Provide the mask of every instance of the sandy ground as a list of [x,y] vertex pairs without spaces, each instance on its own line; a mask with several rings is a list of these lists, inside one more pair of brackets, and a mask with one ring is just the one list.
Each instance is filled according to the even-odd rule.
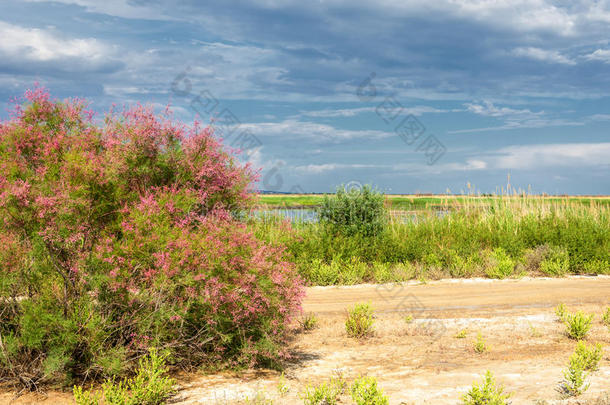
[[[181,390],[175,403],[188,404],[241,404],[254,399],[272,399],[274,404],[302,404],[300,396],[307,385],[320,383],[339,375],[348,382],[361,375],[374,376],[390,399],[390,404],[457,404],[462,394],[489,369],[512,396],[512,404],[610,404],[610,332],[600,321],[604,308],[610,306],[610,276],[549,279],[488,280],[484,279],[458,280],[444,280],[423,284],[415,282],[398,285],[365,285],[345,287],[315,287],[309,289],[303,306],[305,312],[314,313],[319,319],[319,327],[312,331],[297,334],[290,347],[296,358],[285,370],[283,380],[288,391],[282,395],[279,389],[280,374],[273,371],[258,370],[235,374],[196,375],[181,379]],[[590,343],[599,342],[606,348],[599,370],[589,375],[590,389],[576,400],[565,400],[557,390],[569,357],[576,343],[566,336],[564,325],[557,321],[553,308],[561,302],[565,303],[569,311],[582,310],[597,314],[587,339]],[[344,327],[346,309],[359,302],[369,302],[376,311],[374,336],[364,340],[347,338]],[[26,395],[14,401],[11,394],[0,394],[0,403],[70,403],[70,394],[49,393],[45,396]],[[489,347],[485,353],[475,353],[473,343],[479,331]],[[465,338],[455,337],[463,329],[467,332]],[[404,320],[408,314],[414,318],[410,324]],[[346,394],[341,403],[351,403]]]

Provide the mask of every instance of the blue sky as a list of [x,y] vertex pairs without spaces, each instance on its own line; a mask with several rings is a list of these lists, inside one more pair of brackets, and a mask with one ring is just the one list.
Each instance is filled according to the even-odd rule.
[[506,185],[509,174],[511,185],[537,193],[610,194],[610,1],[520,0],[375,0],[284,1],[280,0],[220,1],[29,0],[0,2],[0,100],[8,100],[38,81],[59,98],[78,96],[91,100],[93,108],[103,113],[111,104],[148,103],[159,109],[170,103],[177,118],[191,122],[198,116],[205,122],[212,120],[227,144],[244,149],[241,158],[262,170],[259,188],[276,191],[330,191],[343,182],[370,183],[389,193],[467,191],[467,183],[480,192],[493,192]]

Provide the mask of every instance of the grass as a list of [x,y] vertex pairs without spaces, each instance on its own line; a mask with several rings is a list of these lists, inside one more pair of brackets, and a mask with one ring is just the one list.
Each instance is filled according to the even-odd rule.
[[378,387],[377,380],[373,377],[364,376],[359,378],[354,381],[351,387],[351,395],[355,405],[388,405],[389,403],[388,397],[384,395],[383,391]]
[[[273,244],[286,246],[301,275],[312,285],[346,285],[367,282],[398,282],[412,279],[465,278],[480,276],[494,278],[519,277],[526,274],[559,277],[569,274],[610,274],[610,206],[605,199],[585,198],[545,198],[532,196],[490,197],[412,197],[422,209],[409,215],[407,220],[390,213],[395,206],[387,202],[407,197],[385,196],[389,216],[380,234],[368,237],[358,233],[346,235],[334,231],[324,224],[296,221],[288,228],[283,218],[273,216],[250,220],[249,224],[257,236]],[[261,200],[276,201],[322,202],[322,196],[275,196],[261,196]],[[437,199],[449,207],[446,215],[438,215]]]
[[373,331],[373,311],[370,304],[356,304],[356,305],[348,311],[348,315],[345,324],[347,335],[350,337],[362,339],[372,335]]
[[304,405],[336,405],[339,401],[339,397],[345,389],[346,385],[345,381],[341,378],[331,378],[331,379],[316,386],[307,386],[302,396]]
[[473,348],[475,352],[476,353],[480,354],[488,351],[490,349],[489,348],[485,340],[482,336],[480,332],[479,332],[476,339],[473,344]]
[[312,313],[309,313],[304,315],[302,319],[300,321],[301,328],[305,331],[309,331],[313,330],[317,328],[319,323],[319,320],[316,315]]
[[564,316],[564,322],[566,326],[566,333],[569,338],[577,340],[580,340],[585,338],[592,325],[592,321],[594,317],[594,314],[586,314],[581,311],[571,314],[569,313]]
[[495,380],[491,372],[488,370],[484,376],[482,383],[478,384],[475,382],[472,387],[462,398],[462,405],[505,405],[509,403],[508,401],[511,395],[504,393],[504,387],[496,384]]

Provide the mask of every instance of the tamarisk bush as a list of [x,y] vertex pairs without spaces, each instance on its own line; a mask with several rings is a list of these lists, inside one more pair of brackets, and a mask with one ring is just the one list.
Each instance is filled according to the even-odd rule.
[[112,377],[128,373],[137,358],[153,347],[169,351],[169,362],[182,366],[236,366],[271,365],[289,355],[282,348],[290,320],[299,306],[303,293],[302,283],[282,246],[262,243],[233,213],[249,207],[253,198],[250,187],[256,176],[249,166],[240,166],[213,136],[212,130],[195,123],[191,128],[171,120],[171,115],[156,116],[152,110],[141,106],[108,113],[103,121],[97,121],[82,100],[54,101],[43,88],[26,92],[24,103],[16,103],[9,119],[0,124],[0,347],[0,379],[11,380],[33,388],[44,382],[71,384],[73,379]]

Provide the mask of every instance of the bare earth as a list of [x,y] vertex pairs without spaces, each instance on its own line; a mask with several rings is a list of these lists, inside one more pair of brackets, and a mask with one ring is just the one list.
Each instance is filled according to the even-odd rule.
[[[348,382],[361,375],[374,376],[390,399],[390,404],[457,404],[465,391],[489,369],[512,395],[513,404],[564,404],[610,404],[610,367],[610,332],[600,321],[603,310],[610,305],[610,276],[497,280],[478,279],[464,280],[443,280],[424,284],[417,282],[399,284],[309,288],[303,307],[305,312],[315,313],[321,322],[314,331],[297,334],[291,346],[295,359],[284,372],[288,392],[281,396],[278,389],[279,373],[272,371],[253,371],[240,374],[195,375],[182,377],[177,403],[188,404],[240,404],[256,397],[272,399],[275,404],[301,404],[299,396],[308,384],[318,384],[340,374]],[[589,343],[600,342],[606,349],[598,370],[589,377],[590,389],[576,400],[563,400],[557,389],[575,342],[564,335],[565,326],[557,320],[553,308],[563,301],[570,311],[582,310],[597,314],[587,339]],[[370,302],[376,313],[374,336],[365,340],[347,338],[344,328],[346,309],[359,302]],[[17,404],[42,403],[70,403],[70,394],[48,393],[46,397],[38,395],[23,396],[13,402]],[[474,352],[473,342],[479,331],[490,349],[481,355]],[[11,403],[12,395],[0,393],[0,403]],[[457,338],[455,334],[466,329],[466,338]],[[404,320],[410,314],[414,320],[410,324]],[[351,403],[345,395],[343,403]]]

